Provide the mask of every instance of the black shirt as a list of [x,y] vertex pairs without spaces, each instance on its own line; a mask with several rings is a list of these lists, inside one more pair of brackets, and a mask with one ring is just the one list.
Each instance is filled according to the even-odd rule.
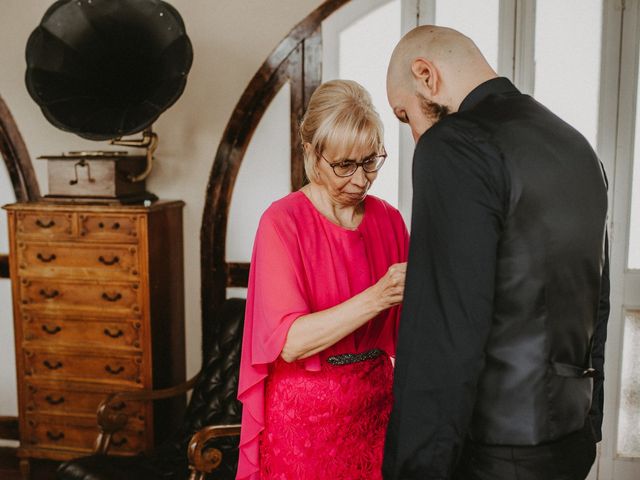
[[[404,301],[400,328],[394,386],[395,403],[387,435],[383,472],[386,479],[448,479],[452,476],[467,434],[476,398],[476,389],[484,364],[484,350],[492,322],[497,250],[503,225],[507,216],[512,185],[500,152],[486,133],[478,125],[465,119],[465,115],[451,114],[423,133],[417,144],[413,162],[413,201],[410,250]],[[459,109],[461,113],[472,109],[490,95],[522,95],[507,78],[496,78],[480,85],[465,98]]]

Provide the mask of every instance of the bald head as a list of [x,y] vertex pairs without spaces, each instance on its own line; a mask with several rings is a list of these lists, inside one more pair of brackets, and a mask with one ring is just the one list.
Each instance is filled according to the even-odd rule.
[[416,84],[427,79],[422,77],[425,68],[429,69],[430,80],[435,80],[434,84],[429,86],[432,90],[427,97],[445,105],[452,111],[456,111],[460,103],[471,90],[481,83],[497,76],[473,41],[458,31],[449,28],[426,25],[418,27],[407,33],[399,42],[392,54],[387,73],[387,89],[390,94],[396,91],[416,91]]

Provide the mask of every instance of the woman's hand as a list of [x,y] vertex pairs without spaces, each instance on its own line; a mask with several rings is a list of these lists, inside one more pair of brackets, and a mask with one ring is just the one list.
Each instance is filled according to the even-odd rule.
[[403,300],[407,263],[405,262],[391,265],[388,269],[387,273],[375,284],[369,289],[381,312],[387,309],[400,304]]
[[390,266],[386,274],[374,285],[342,303],[328,309],[301,316],[294,321],[288,332],[281,356],[285,361],[290,362],[308,357],[326,349],[353,332],[385,310],[402,302],[405,283],[406,263],[400,263]]

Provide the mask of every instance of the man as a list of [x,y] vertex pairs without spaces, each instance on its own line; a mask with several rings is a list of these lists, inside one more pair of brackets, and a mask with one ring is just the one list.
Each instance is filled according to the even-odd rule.
[[393,52],[387,75],[388,100],[399,120],[409,124],[417,144],[413,162],[414,193],[410,252],[394,383],[395,403],[387,434],[383,473],[385,479],[538,480],[585,479],[595,458],[595,442],[600,440],[604,351],[609,304],[608,261],[605,229],[607,205],[606,182],[600,162],[586,140],[577,131],[527,95],[521,94],[508,79],[498,77],[471,40],[451,29],[423,25],[406,34]]

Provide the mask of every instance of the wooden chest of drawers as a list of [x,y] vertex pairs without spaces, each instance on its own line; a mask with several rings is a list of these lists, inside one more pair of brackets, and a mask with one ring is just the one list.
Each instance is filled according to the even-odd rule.
[[[10,238],[10,268],[12,281],[19,406],[20,444],[19,454],[23,459],[40,458],[62,460],[90,453],[97,435],[96,411],[99,403],[111,392],[147,388],[164,388],[184,382],[185,375],[183,281],[182,202],[156,202],[151,206],[113,206],[59,205],[48,203],[20,203],[7,206]],[[184,398],[152,404],[131,402],[121,407],[133,415],[126,431],[113,437],[111,453],[130,455],[146,450],[176,427],[183,414]]]

